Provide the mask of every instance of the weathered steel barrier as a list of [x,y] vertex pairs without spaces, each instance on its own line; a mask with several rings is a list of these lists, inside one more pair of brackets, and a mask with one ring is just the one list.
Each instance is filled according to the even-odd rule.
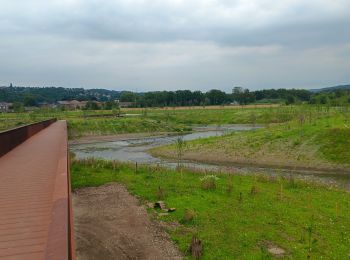
[[69,152],[68,141],[67,144],[67,165],[68,173],[67,171],[68,193],[68,210],[69,208],[68,215],[68,259],[71,260],[75,260],[76,258],[76,254],[75,250],[76,248],[74,234],[74,226],[72,197],[71,192],[72,188],[71,187],[71,181],[70,166],[71,164],[69,156]]
[[27,125],[12,129],[2,132],[0,132],[0,157],[4,155],[5,154],[37,133],[53,123],[57,121],[57,118],[47,120]]

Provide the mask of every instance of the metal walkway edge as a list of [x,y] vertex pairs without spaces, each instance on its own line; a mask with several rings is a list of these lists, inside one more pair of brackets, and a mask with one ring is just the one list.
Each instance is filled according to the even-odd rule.
[[74,246],[70,189],[70,181],[67,136],[67,126],[65,121],[58,121],[51,124],[42,130],[37,132],[26,140],[5,154],[0,159],[0,259],[10,260],[15,259],[35,260],[46,259],[75,259]]

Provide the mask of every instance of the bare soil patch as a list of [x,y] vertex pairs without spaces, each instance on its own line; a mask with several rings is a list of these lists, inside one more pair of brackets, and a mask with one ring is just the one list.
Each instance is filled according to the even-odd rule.
[[144,206],[140,205],[138,199],[128,193],[125,187],[116,183],[112,183],[97,187],[78,189],[73,193],[74,227],[75,233],[77,259],[182,259],[183,257],[162,226],[155,221],[151,221]]

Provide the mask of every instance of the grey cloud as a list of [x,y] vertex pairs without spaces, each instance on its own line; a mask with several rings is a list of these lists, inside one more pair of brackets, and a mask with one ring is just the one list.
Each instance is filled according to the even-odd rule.
[[203,0],[151,0],[147,1],[137,0],[102,1],[92,0],[1,0],[0,17],[0,84],[7,84],[12,81],[19,84],[125,88],[136,90],[189,88],[194,89],[209,89],[214,87],[229,90],[233,84],[239,84],[250,88],[273,87],[316,87],[320,85],[346,83],[350,80],[348,72],[350,67],[350,32],[347,28],[350,24],[350,2],[343,0],[328,1],[324,0],[286,0],[282,1],[266,0],[207,1]]
[[[306,45],[321,45],[326,43],[340,41],[345,42],[350,40],[350,30],[345,30],[345,25],[350,25],[350,17],[343,9],[326,12],[316,4],[312,5],[306,5],[300,4],[282,11],[279,15],[271,13],[267,10],[259,11],[265,15],[260,15],[247,11],[242,11],[253,16],[247,17],[240,17],[239,11],[244,2],[216,1],[216,5],[212,6],[214,10],[206,9],[197,1],[199,8],[190,4],[176,8],[170,5],[162,4],[158,1],[110,1],[104,2],[88,0],[84,1],[71,1],[77,4],[52,4],[39,4],[18,16],[16,6],[1,15],[7,23],[6,27],[18,28],[21,33],[53,34],[64,37],[70,37],[85,38],[93,40],[109,40],[137,42],[165,42],[177,40],[202,41],[210,41],[219,44],[242,45],[280,44],[292,46],[300,46],[301,41]],[[350,9],[350,5],[343,1],[345,9]],[[10,5],[11,1],[5,1]],[[231,14],[226,10],[232,10]],[[260,1],[250,1],[255,3]],[[271,5],[270,1],[265,1]]]

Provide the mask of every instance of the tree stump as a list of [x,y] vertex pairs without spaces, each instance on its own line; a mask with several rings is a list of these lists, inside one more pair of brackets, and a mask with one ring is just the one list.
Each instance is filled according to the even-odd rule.
[[189,249],[191,253],[193,258],[198,259],[202,256],[202,253],[203,249],[201,240],[200,240],[195,236],[193,236],[192,239],[191,244]]

